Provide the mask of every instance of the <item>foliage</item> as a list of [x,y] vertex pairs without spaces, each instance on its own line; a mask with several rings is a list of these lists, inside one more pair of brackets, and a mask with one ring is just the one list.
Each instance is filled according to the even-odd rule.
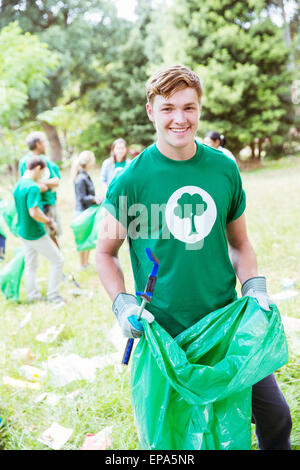
[[[31,87],[25,117],[34,121],[38,115],[47,112],[46,116],[55,108],[62,106],[67,106],[76,101],[81,101],[87,91],[101,83],[103,66],[113,60],[112,52],[118,39],[119,22],[116,16],[116,8],[107,0],[91,0],[87,2],[80,0],[67,0],[59,2],[51,0],[44,2],[34,1],[25,3],[21,0],[13,4],[5,2],[0,3],[0,25],[4,26],[11,20],[17,20],[26,31],[33,32],[54,51],[59,59],[59,67],[48,74],[47,88],[42,87],[40,83],[36,83],[34,87]],[[59,144],[58,135],[54,141],[49,140],[51,146]],[[42,60],[43,55],[39,54],[38,60]],[[90,112],[85,107],[84,115]],[[83,107],[81,103],[76,107],[82,109]],[[81,132],[86,126],[84,122]],[[69,134],[73,137],[71,130]],[[55,155],[55,151],[51,152]]]
[[293,122],[293,111],[289,94],[292,77],[287,68],[289,53],[283,42],[282,31],[266,15],[263,2],[223,0],[208,0],[200,3],[195,0],[176,0],[173,15],[173,24],[176,29],[184,30],[190,39],[185,48],[188,65],[199,72],[203,80],[204,88],[203,110],[201,128],[203,134],[212,128],[220,131],[228,136],[228,142],[233,151],[238,152],[246,145],[253,143],[256,139],[263,140],[268,137],[273,145],[283,144],[288,128]]
[[[91,134],[87,139],[82,138],[82,136],[92,125],[95,120],[95,115],[84,106],[83,101],[79,100],[80,101],[74,101],[69,104],[56,106],[51,109],[40,113],[37,117],[37,121],[46,122],[49,124],[58,128],[64,145],[64,157],[68,158],[74,153],[87,149],[91,150],[95,150]],[[99,133],[96,138],[99,139]]]
[[27,152],[28,152],[28,148],[25,141],[27,134],[33,129],[29,126],[25,126],[13,130],[6,128],[1,129],[0,134],[1,143],[0,144],[0,168],[3,172],[7,170],[8,165],[13,165],[17,160]]
[[[299,67],[299,7],[295,7],[289,26],[292,39],[292,48],[288,50],[283,41],[283,28],[272,22],[272,12],[281,13],[282,0],[207,0],[200,2],[196,0],[136,0],[136,22],[131,22],[118,17],[116,7],[108,0],[65,0],[29,1],[18,0],[14,2],[0,2],[0,25],[1,37],[9,34],[7,28],[15,28],[0,48],[0,99],[4,104],[0,111],[0,125],[10,127],[12,142],[14,130],[40,126],[43,121],[56,127],[63,145],[65,157],[89,147],[99,159],[105,158],[112,142],[117,137],[124,137],[129,143],[143,147],[153,142],[155,133],[145,111],[145,83],[152,72],[160,66],[175,63],[184,63],[200,73],[204,86],[203,108],[199,131],[201,137],[213,127],[226,134],[228,147],[236,153],[246,145],[264,147],[268,154],[277,156],[296,147],[295,141],[288,133],[291,126],[297,126],[290,97],[290,86],[293,78],[293,100],[299,97],[297,74]],[[4,144],[0,151],[0,159],[18,158],[18,145],[13,149]],[[7,129],[0,134],[0,140],[7,139]],[[293,58],[294,69],[289,68]],[[49,144],[54,149],[54,141]]]
[[38,86],[42,93],[45,89],[48,82],[47,75],[50,69],[54,69],[57,64],[56,56],[49,49],[46,44],[40,41],[37,36],[27,32],[23,34],[21,28],[14,22],[1,30],[0,37],[0,93],[1,97],[0,120],[0,125],[8,128],[17,126],[26,114],[26,108],[31,90]]
[[[66,135],[65,128],[68,123],[72,126],[68,118],[60,128],[62,115],[66,116],[68,106],[74,102],[78,102],[78,109],[85,109],[85,114],[90,113],[90,121],[87,126],[85,122],[77,127],[76,135],[70,130],[67,137],[79,148],[90,146],[99,158],[103,158],[115,137],[123,136],[127,140],[144,145],[153,140],[153,128],[146,115],[144,87],[147,76],[146,71],[148,60],[144,51],[145,23],[150,21],[151,2],[147,0],[139,0],[138,11],[140,20],[137,26],[117,17],[115,7],[108,0],[91,0],[88,5],[83,0],[65,0],[58,3],[51,0],[45,2],[15,2],[14,6],[2,4],[0,24],[4,24],[11,19],[17,19],[26,30],[36,32],[60,58],[60,67],[48,76],[48,85],[46,90],[38,86],[31,89],[28,111],[32,119],[48,119]],[[89,143],[88,136],[94,140]],[[56,113],[60,109],[60,118]],[[63,106],[65,111],[61,112]]]
[[92,109],[97,115],[97,124],[100,130],[99,141],[100,151],[108,151],[113,141],[118,137],[122,137],[130,144],[135,143],[146,145],[153,142],[153,126],[148,119],[146,112],[145,84],[148,78],[148,58],[145,52],[147,34],[146,29],[151,20],[151,1],[139,0],[138,5],[138,19],[135,25],[123,24],[123,31],[119,31],[120,39],[119,44],[116,48],[114,61],[106,67],[100,86],[90,92],[88,98]]
[[48,77],[49,82],[46,90],[41,90],[38,86],[31,90],[30,111],[33,118],[38,114],[57,105],[59,100],[70,87],[72,83],[79,81],[78,95],[67,98],[71,100],[76,99],[84,94],[87,88],[95,85],[98,81],[99,75],[94,65],[95,55],[101,63],[102,57],[106,57],[106,52],[111,48],[108,40],[115,18],[115,10],[107,0],[91,0],[87,2],[80,0],[66,0],[59,2],[52,0],[45,2],[34,1],[25,3],[21,0],[13,4],[2,3],[0,25],[4,25],[13,19],[18,21],[21,27],[29,32],[37,34],[42,41],[48,44],[49,48],[54,51],[60,58],[60,67]]

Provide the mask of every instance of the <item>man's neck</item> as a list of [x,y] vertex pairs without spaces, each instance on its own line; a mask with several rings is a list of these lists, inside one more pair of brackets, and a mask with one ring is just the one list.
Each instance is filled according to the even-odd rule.
[[193,158],[197,151],[197,145],[195,141],[191,142],[192,143],[188,146],[182,147],[183,148],[178,147],[174,147],[164,144],[166,143],[161,143],[160,144],[159,139],[156,144],[159,151],[166,157],[173,160],[180,161],[188,160],[192,158]]
[[24,175],[23,173],[23,178],[26,179],[31,179],[36,182],[35,175],[33,171],[29,170],[25,170]]

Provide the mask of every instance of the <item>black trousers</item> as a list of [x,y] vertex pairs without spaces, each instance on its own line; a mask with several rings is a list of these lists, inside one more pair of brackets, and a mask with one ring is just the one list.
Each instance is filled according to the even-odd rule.
[[289,407],[277,383],[273,373],[253,386],[252,391],[252,422],[255,423],[255,430],[258,441],[259,450],[291,450],[290,439],[290,435],[292,427],[292,421]]

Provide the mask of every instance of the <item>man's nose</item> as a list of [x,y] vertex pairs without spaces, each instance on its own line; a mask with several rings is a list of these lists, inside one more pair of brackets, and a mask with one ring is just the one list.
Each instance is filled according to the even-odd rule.
[[184,110],[183,110],[177,109],[179,110],[175,110],[174,115],[174,122],[176,122],[178,124],[182,124],[186,122],[186,118],[185,115]]

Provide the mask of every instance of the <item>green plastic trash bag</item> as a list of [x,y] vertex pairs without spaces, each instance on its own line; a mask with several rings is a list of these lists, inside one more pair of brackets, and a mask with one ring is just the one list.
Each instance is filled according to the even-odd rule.
[[2,215],[5,221],[8,226],[10,231],[14,236],[18,237],[17,226],[18,222],[18,218],[14,201],[10,201],[12,202],[8,202],[2,213]]
[[132,406],[141,449],[180,450],[251,450],[251,407],[252,385],[269,375],[288,361],[288,352],[286,339],[278,308],[274,305],[270,312],[262,310],[253,298],[244,297],[223,308],[211,313],[173,339],[156,321],[150,324],[142,320],[145,332],[136,347],[133,355],[131,377]]
[[5,239],[6,237],[6,233],[4,227],[3,219],[0,214],[0,235],[2,235]]
[[19,289],[24,269],[25,262],[24,259],[24,250],[21,246],[15,253],[15,255],[11,261],[5,265],[3,269],[1,269],[0,274],[0,287],[2,292],[6,299],[10,299],[15,301],[19,301]]
[[6,237],[6,232],[4,226],[4,222],[2,214],[3,212],[7,206],[7,202],[5,201],[0,198],[0,235],[2,235],[5,239]]
[[95,248],[97,241],[99,225],[102,218],[103,214],[102,204],[91,206],[87,209],[79,214],[73,221],[71,225],[74,235],[76,246],[77,251],[87,251]]

